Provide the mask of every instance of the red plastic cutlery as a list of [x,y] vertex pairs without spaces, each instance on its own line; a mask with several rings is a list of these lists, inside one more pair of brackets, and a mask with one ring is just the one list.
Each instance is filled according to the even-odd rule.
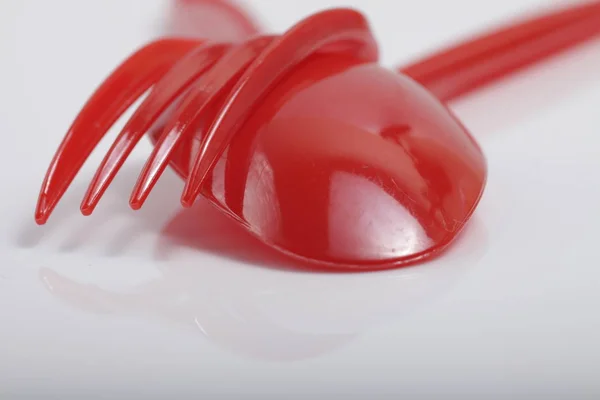
[[81,205],[82,213],[90,214],[138,141],[147,134],[155,146],[130,196],[131,208],[139,209],[168,165],[186,182],[180,201],[187,208],[201,195],[271,247],[322,268],[370,270],[398,267],[431,258],[449,245],[469,220],[484,192],[487,170],[481,147],[443,103],[600,33],[600,0],[559,9],[500,29],[393,72],[379,65],[377,43],[363,14],[351,9],[329,9],[306,18],[281,35],[262,35],[256,24],[240,10],[221,0],[178,0],[172,26],[179,34],[145,45],[126,60],[99,87],[76,118],[51,163],[41,189],[35,217],[39,225],[45,222],[92,151],[119,117],[143,94],[150,91],[118,136],[97,171]]

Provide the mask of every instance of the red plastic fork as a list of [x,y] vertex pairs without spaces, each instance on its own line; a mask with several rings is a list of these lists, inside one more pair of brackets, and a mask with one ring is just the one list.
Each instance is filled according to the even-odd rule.
[[443,103],[469,92],[503,76],[597,35],[600,31],[600,1],[582,3],[512,25],[437,54],[392,73],[377,65],[378,49],[367,21],[359,12],[349,9],[327,10],[308,17],[280,36],[258,36],[256,25],[237,8],[218,0],[179,0],[174,21],[193,15],[211,29],[196,32],[201,38],[167,38],[151,43],[136,52],[112,73],[81,110],[54,157],[43,184],[36,209],[36,222],[44,224],[84,163],[115,121],[146,91],[150,93],[119,134],[94,176],[82,203],[81,212],[90,214],[141,137],[148,133],[155,146],[136,183],[129,202],[134,210],[141,207],[168,164],[185,180],[181,203],[189,208],[200,194],[274,249],[326,268],[382,269],[405,265],[433,257],[451,243],[471,216],[484,190],[487,170],[480,147]]

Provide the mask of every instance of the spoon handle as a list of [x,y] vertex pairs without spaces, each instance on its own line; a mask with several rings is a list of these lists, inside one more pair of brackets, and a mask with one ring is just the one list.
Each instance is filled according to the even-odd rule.
[[450,101],[514,72],[575,46],[600,34],[600,1],[595,0],[550,12],[545,15],[523,20],[467,41],[423,59],[406,67],[401,67],[399,71],[409,76],[427,88],[442,101]]

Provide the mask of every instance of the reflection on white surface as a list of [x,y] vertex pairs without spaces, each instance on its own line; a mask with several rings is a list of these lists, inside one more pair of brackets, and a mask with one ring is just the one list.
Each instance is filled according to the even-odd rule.
[[[292,361],[321,356],[347,344],[358,335],[386,321],[397,319],[444,294],[465,270],[476,266],[476,258],[458,265],[433,264],[387,272],[367,274],[332,274],[307,272],[265,246],[207,203],[201,201],[195,208],[181,212],[166,224],[153,251],[160,261],[160,277],[126,289],[107,289],[89,280],[82,282],[59,273],[54,268],[41,268],[40,279],[54,296],[79,310],[96,314],[150,318],[155,322],[172,324],[201,334],[211,342],[241,356],[265,360]],[[219,257],[228,257],[248,263],[228,262],[187,262],[171,265],[170,258],[182,248],[193,248],[201,261],[203,251],[214,252]],[[474,246],[467,246],[471,256],[479,256],[486,246],[479,239]]]

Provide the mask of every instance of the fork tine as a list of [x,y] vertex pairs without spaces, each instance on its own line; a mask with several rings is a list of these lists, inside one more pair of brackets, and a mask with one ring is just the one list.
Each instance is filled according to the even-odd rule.
[[352,52],[354,56],[362,58],[367,63],[378,59],[378,49],[367,22],[362,15],[351,9],[335,9],[321,12],[305,19],[274,41],[264,53],[250,66],[224,101],[213,122],[207,131],[196,154],[181,197],[181,202],[184,207],[191,207],[199,193],[208,174],[235,134],[236,127],[243,123],[252,111],[253,106],[290,70],[307,57],[324,48],[342,44],[341,49]]
[[56,152],[51,162],[41,187],[35,213],[35,220],[40,225],[45,223],[58,202],[68,188],[88,157],[110,128],[123,113],[168,70],[173,63],[197,45],[198,41],[166,39],[150,43],[133,54],[112,73],[93,94],[76,118]]
[[144,167],[130,197],[130,204],[133,209],[139,209],[143,204],[169,162],[170,156],[178,144],[196,130],[198,123],[215,100],[219,98],[230,90],[239,77],[247,67],[256,57],[274,38],[273,36],[263,36],[239,45],[230,51],[203,76],[197,80],[191,90],[184,98],[179,112],[175,114],[167,124]]
[[222,44],[213,44],[204,46],[199,46],[177,62],[161,79],[154,87],[148,96],[125,125],[101,163],[93,178],[81,204],[81,212],[85,215],[91,214],[97,205],[106,190],[138,142],[176,98],[181,95],[195,80],[218,60],[230,45]]

